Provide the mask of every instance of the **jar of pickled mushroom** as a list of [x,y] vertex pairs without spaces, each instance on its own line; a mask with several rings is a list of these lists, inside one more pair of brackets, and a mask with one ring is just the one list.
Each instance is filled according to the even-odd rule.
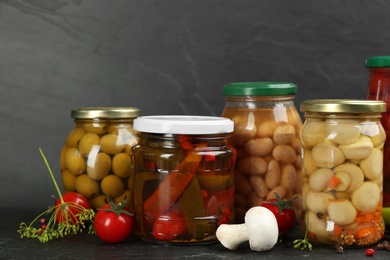
[[[390,108],[390,56],[376,56],[367,58],[365,62],[365,66],[369,69],[369,77],[367,99],[372,100],[381,100],[385,102],[389,108]],[[383,214],[385,223],[390,229],[390,138],[386,138],[383,152],[384,154],[383,183]],[[390,109],[389,109],[382,116],[381,122],[385,130],[387,136],[390,136]]]
[[133,121],[139,114],[139,109],[134,107],[91,107],[89,108],[82,108],[71,111],[71,117],[74,118],[75,126],[68,135],[62,149],[60,160],[62,183],[65,191],[75,191],[85,196],[89,201],[93,209],[100,208],[107,203],[110,196],[115,203],[123,202],[126,198],[126,207],[131,208],[131,204],[132,198],[131,194],[132,186],[131,182],[132,168],[132,164],[130,156],[130,148],[137,144],[137,138],[133,129]]
[[250,207],[261,205],[263,201],[273,199],[277,193],[282,199],[290,200],[295,198],[292,206],[296,209],[296,215],[300,217],[300,208],[302,180],[301,167],[302,160],[301,155],[301,143],[299,138],[302,122],[294,103],[297,86],[291,83],[277,82],[240,82],[228,84],[223,87],[226,103],[222,115],[234,121],[234,132],[230,140],[237,151],[237,160],[235,170],[235,200],[236,222],[242,224],[246,212]]
[[356,100],[308,100],[301,103],[301,111],[305,113],[305,121],[301,134],[303,150],[303,175],[301,232],[308,232],[310,242],[321,244],[348,246],[354,247],[371,245],[379,241],[384,234],[384,224],[382,216],[383,149],[386,136],[380,121],[381,115],[386,109],[386,104],[382,101]]
[[187,116],[146,116],[137,118],[134,122],[134,129],[139,131],[139,144],[132,149],[132,157],[134,161],[134,197],[135,219],[135,234],[143,240],[159,243],[186,244],[204,244],[216,241],[216,230],[219,225],[225,223],[233,223],[234,219],[233,203],[234,199],[234,179],[233,172],[235,160],[235,150],[228,142],[228,138],[233,130],[233,122],[227,118],[215,117]]

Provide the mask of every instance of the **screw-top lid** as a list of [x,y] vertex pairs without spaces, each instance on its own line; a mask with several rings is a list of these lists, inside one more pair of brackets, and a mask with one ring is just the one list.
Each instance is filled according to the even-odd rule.
[[86,107],[77,109],[71,111],[71,117],[77,119],[83,119],[104,118],[135,118],[139,116],[140,112],[139,108],[133,107]]
[[237,82],[235,83],[230,83],[223,86],[223,92],[225,96],[266,96],[285,95],[289,95],[297,93],[297,87],[294,83],[280,82]]
[[337,99],[314,99],[312,100],[306,100],[301,103],[300,108],[301,112],[336,113],[381,113],[386,111],[386,103],[382,101],[372,100],[359,100]]
[[370,57],[366,59],[365,64],[366,67],[390,67],[390,56],[376,56],[374,57]]
[[168,134],[216,134],[229,133],[233,132],[234,128],[234,123],[230,119],[222,117],[202,116],[194,116],[166,115],[164,116],[145,116],[139,117],[134,120],[133,128],[137,131],[149,133]]

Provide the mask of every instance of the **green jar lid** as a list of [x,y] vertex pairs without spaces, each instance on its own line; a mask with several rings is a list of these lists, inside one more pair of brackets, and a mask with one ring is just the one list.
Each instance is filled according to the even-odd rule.
[[77,119],[84,119],[105,118],[119,119],[122,118],[135,118],[139,116],[140,112],[139,108],[133,107],[86,107],[82,108],[79,108],[71,111],[71,117]]
[[376,56],[374,57],[370,57],[366,59],[365,64],[366,67],[390,67],[390,56]]
[[225,96],[265,96],[286,95],[291,95],[297,93],[297,87],[294,83],[280,82],[237,82],[231,83],[224,85],[223,92]]

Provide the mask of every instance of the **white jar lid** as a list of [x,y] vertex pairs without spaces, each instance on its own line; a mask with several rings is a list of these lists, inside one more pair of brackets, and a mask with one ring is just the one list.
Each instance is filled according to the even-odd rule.
[[229,133],[233,132],[234,128],[234,122],[227,118],[222,117],[204,116],[162,115],[164,116],[142,116],[135,119],[134,122],[133,129],[137,131],[149,133],[168,134],[216,134]]

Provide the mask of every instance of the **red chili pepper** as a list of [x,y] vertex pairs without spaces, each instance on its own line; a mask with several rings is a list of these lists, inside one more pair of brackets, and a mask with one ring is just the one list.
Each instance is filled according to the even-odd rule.
[[[159,186],[148,199],[144,202],[144,214],[148,216],[158,216],[163,214],[167,212],[172,205],[180,196],[187,187],[191,180],[202,158],[203,157],[196,152],[198,151],[190,151],[184,159],[178,166],[178,170],[172,171],[166,176]],[[206,144],[200,144],[196,147],[202,148],[206,147]]]

